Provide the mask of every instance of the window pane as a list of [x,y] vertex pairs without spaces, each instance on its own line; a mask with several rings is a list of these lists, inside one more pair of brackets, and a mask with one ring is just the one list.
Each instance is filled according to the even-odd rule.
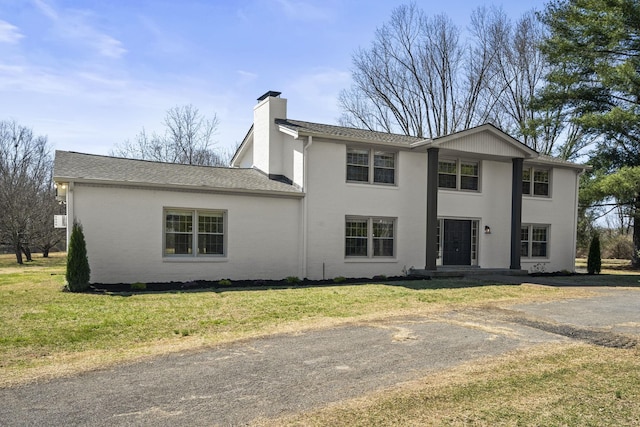
[[394,184],[395,180],[395,169],[374,168],[374,182],[379,183]]
[[368,240],[365,238],[351,238],[347,237],[345,244],[345,256],[367,256],[367,244]]
[[547,196],[549,195],[549,170],[534,170],[534,175],[533,179],[534,183],[534,195],[538,195]]
[[224,227],[223,214],[199,214],[198,219],[198,229],[199,233],[211,233],[224,234]]
[[170,255],[177,254],[192,254],[192,234],[179,234],[167,233],[165,239],[165,254]]
[[478,177],[462,176],[461,177],[460,188],[466,190],[478,190]]
[[387,238],[383,239],[374,239],[373,242],[374,256],[378,257],[390,257],[394,256],[394,242],[392,238],[388,239]]
[[528,242],[523,242],[525,241],[521,242],[521,254],[520,252],[521,257],[528,257]]
[[347,149],[347,164],[356,165],[360,165],[369,166],[369,150]]
[[440,161],[438,165],[438,170],[440,173],[455,174],[456,174],[457,170],[456,169],[456,162],[454,161]]
[[224,255],[224,236],[220,234],[198,234],[198,254],[207,255]]
[[548,196],[549,194],[549,184],[547,183],[534,183],[534,195]]
[[546,257],[547,255],[547,243],[536,242],[532,242],[532,257]]
[[478,164],[476,163],[461,163],[461,175],[476,176],[478,176]]
[[368,256],[368,220],[364,219],[348,219],[346,222],[346,228],[345,233],[346,237],[345,242],[345,256]]
[[381,152],[377,151],[374,154],[374,167],[395,168],[395,157],[394,153]]
[[532,241],[542,241],[546,242],[547,240],[547,228],[545,227],[533,227],[532,234]]
[[368,237],[368,220],[347,220],[346,225],[346,237]]
[[454,189],[457,188],[456,181],[456,175],[453,175],[439,174],[438,179],[438,186],[441,188],[450,188]]
[[530,227],[526,226],[521,228],[521,257],[528,257],[529,255],[529,228]]
[[531,193],[530,189],[531,187],[531,183],[529,182],[523,181],[522,186],[522,191],[524,195],[530,195]]
[[393,237],[394,228],[392,220],[374,219],[373,222],[373,238],[384,237]]
[[190,233],[193,229],[193,217],[192,212],[188,211],[167,211],[165,215],[166,221],[165,220],[166,227],[165,231],[170,232],[185,232]]

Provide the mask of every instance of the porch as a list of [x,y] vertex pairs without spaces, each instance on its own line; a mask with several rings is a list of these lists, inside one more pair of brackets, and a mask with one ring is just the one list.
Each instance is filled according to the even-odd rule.
[[435,270],[419,269],[410,269],[409,274],[416,276],[432,278],[448,278],[467,277],[490,276],[527,276],[529,271],[520,269],[500,268],[483,268],[475,266],[438,266]]

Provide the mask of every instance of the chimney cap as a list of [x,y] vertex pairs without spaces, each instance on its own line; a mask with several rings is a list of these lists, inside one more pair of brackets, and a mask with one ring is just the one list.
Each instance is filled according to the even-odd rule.
[[281,94],[281,92],[275,91],[268,91],[257,99],[259,101],[261,101],[267,98],[268,97],[279,97]]

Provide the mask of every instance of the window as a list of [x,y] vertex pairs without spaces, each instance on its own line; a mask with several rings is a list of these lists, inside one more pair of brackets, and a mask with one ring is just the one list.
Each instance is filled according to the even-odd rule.
[[548,169],[540,169],[531,167],[523,169],[523,195],[544,196],[550,196],[549,188],[550,178],[549,180],[550,173]]
[[381,184],[395,184],[395,164],[396,154],[392,152],[379,151],[375,150],[347,148],[347,182],[359,182]]
[[345,224],[345,257],[393,257],[395,254],[395,220],[391,218],[357,217],[347,217]]
[[168,256],[220,256],[225,255],[225,212],[173,209],[168,209],[164,211],[165,229],[164,248],[163,255]]
[[479,162],[459,160],[440,160],[438,166],[438,184],[439,188],[473,191],[478,191],[479,187]]
[[544,258],[548,257],[548,249],[549,227],[548,225],[523,225],[521,229],[521,257],[534,258]]

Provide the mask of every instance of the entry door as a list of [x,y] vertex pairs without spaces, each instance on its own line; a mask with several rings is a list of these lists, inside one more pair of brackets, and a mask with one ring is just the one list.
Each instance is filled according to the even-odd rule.
[[471,265],[471,220],[452,220],[444,219],[443,259],[443,265]]

